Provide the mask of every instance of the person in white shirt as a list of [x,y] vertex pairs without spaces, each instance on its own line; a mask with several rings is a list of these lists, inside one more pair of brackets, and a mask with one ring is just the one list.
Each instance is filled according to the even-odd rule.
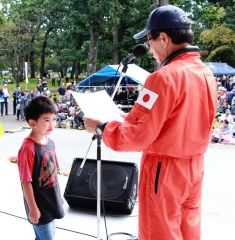
[[4,82],[2,90],[4,98],[5,113],[5,115],[8,115],[8,106],[9,96],[9,92],[7,86],[6,82],[5,84]]

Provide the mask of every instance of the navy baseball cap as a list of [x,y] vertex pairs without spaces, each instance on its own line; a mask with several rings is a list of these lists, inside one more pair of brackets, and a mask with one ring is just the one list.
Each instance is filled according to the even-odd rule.
[[186,13],[180,8],[172,5],[164,5],[153,10],[149,15],[145,29],[138,33],[133,36],[134,39],[138,39],[142,38],[148,34],[151,30],[155,30],[174,29],[191,29],[191,27],[192,21],[188,18]]

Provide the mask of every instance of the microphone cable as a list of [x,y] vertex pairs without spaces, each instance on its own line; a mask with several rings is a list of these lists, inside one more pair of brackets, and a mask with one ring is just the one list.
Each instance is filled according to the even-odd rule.
[[[106,240],[113,240],[110,237],[118,235],[125,235],[131,237],[130,239],[126,239],[129,240],[138,240],[138,238],[131,234],[123,232],[119,232],[108,234],[107,225],[105,209],[104,203],[104,199],[102,199],[102,204],[104,216],[105,229],[106,233]],[[86,236],[92,238],[96,239],[98,237],[93,235],[81,232],[80,232],[70,229],[56,226],[56,230],[57,229],[69,232]],[[19,216],[11,213],[0,210],[0,213],[4,214],[11,217],[17,218],[23,220],[28,221],[28,219],[24,217]],[[103,240],[105,239],[100,239]]]
[[[73,233],[82,235],[92,238],[97,239],[97,236],[96,236],[89,234],[81,232],[80,232],[73,230],[65,228],[55,226],[57,227],[54,228],[61,230]],[[27,221],[28,221],[28,219],[24,217],[19,216],[14,214],[12,214],[8,212],[2,211],[0,209],[0,213],[16,218],[21,219]],[[105,239],[100,239],[103,240]]]

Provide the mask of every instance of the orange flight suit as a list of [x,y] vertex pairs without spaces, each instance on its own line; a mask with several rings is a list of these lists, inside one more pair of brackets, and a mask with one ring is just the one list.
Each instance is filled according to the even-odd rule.
[[153,73],[149,76],[137,101],[123,123],[115,121],[107,123],[103,133],[103,141],[110,148],[117,151],[143,151],[140,170],[139,191],[139,240],[200,240],[200,209],[202,182],[204,169],[203,155],[207,149],[213,121],[216,110],[217,96],[215,80],[210,70],[201,62],[199,53],[193,52],[187,52],[176,57],[169,63]]

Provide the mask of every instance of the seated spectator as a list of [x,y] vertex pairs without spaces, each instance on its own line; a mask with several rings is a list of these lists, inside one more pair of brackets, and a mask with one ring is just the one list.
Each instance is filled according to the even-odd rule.
[[43,91],[42,95],[47,97],[51,97],[51,92],[50,91],[46,86],[43,90]]
[[218,89],[218,97],[227,98],[227,89],[221,86],[219,86]]
[[235,96],[235,87],[233,87],[233,88],[229,93],[228,91],[227,97],[227,101],[229,105],[232,105],[232,101]]
[[57,126],[58,128],[62,127],[62,121],[66,120],[69,114],[69,109],[68,111],[67,105],[66,103],[62,103],[59,107],[58,105],[57,119],[56,120]]
[[222,125],[222,121],[220,120],[221,114],[217,113],[219,114],[216,114],[215,119],[214,117],[213,128],[211,136],[211,142],[218,143],[219,141],[219,135],[220,129]]
[[233,135],[233,127],[229,122],[229,121],[225,119],[223,122],[223,124],[221,128],[220,129],[220,142],[226,143],[230,143],[232,139]]
[[217,129],[214,129],[212,136],[212,137],[211,141],[213,142],[226,143],[230,143],[232,141],[233,133],[233,126],[230,124],[229,123],[227,119],[223,120],[221,127]]
[[73,127],[80,130],[85,129],[84,125],[84,121],[83,120],[84,114],[78,106],[76,106],[76,110],[74,118],[74,125]]
[[229,109],[230,106],[228,105],[227,100],[227,99],[223,97],[219,97],[218,103],[217,112],[222,114],[225,113],[226,109]]
[[73,99],[71,92],[70,86],[67,86],[65,91],[64,100],[66,102],[70,102],[71,99]]
[[231,112],[232,117],[233,115],[234,121],[235,123],[235,96],[233,99],[234,101],[232,101],[230,110]]
[[234,118],[231,114],[231,111],[228,109],[226,109],[224,115],[223,113],[220,117],[220,120],[227,120],[232,126],[234,123]]

